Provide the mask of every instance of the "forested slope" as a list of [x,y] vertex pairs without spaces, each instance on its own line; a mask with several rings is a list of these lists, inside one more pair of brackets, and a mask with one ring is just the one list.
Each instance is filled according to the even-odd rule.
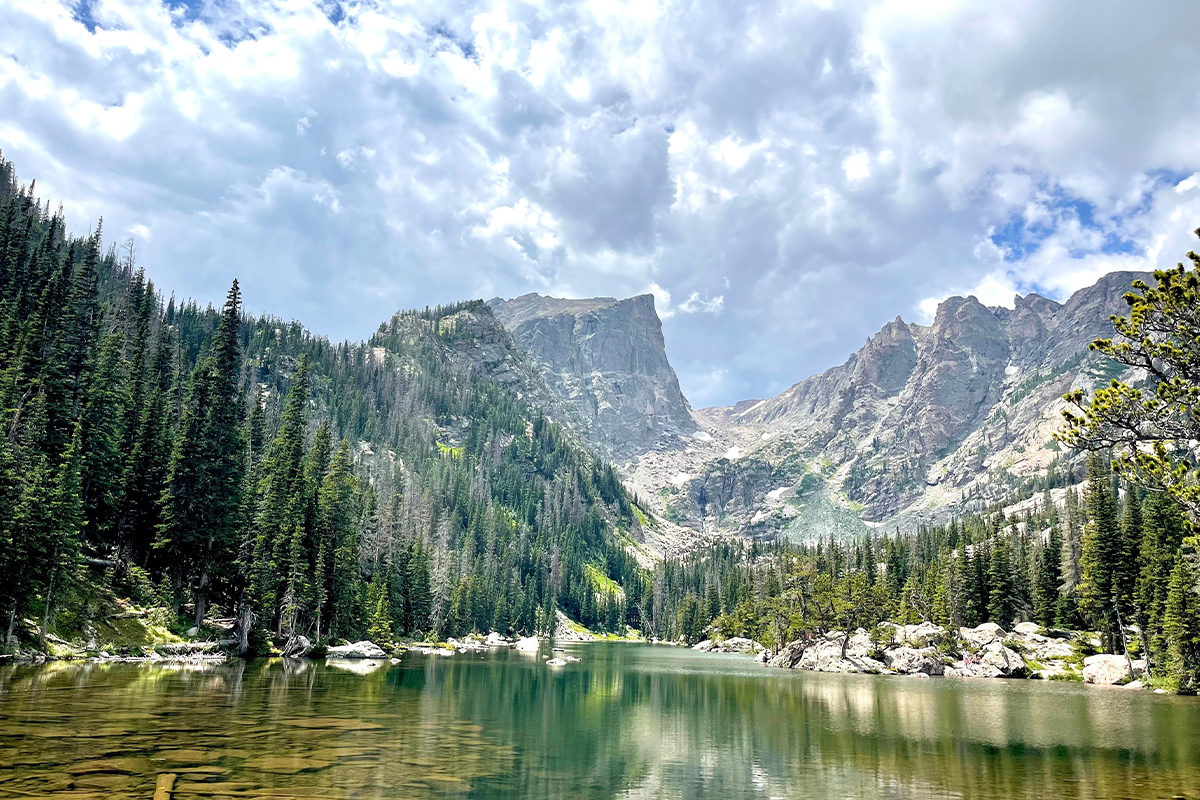
[[449,635],[492,629],[531,632],[546,626],[557,607],[593,626],[621,629],[637,619],[646,576],[629,552],[639,531],[634,507],[614,473],[528,400],[546,393],[481,301],[395,315],[368,342],[333,344],[293,322],[243,315],[236,281],[221,309],[163,298],[129,252],[106,249],[100,224],[86,239],[70,236],[62,213],[38,202],[33,186],[19,187],[11,164],[0,159],[0,486],[0,603],[6,647],[59,626],[65,635],[84,629],[96,603],[84,600],[99,588],[148,604],[163,604],[194,617],[197,626],[215,614],[236,618],[242,650],[262,648],[266,635],[390,639],[419,632]]

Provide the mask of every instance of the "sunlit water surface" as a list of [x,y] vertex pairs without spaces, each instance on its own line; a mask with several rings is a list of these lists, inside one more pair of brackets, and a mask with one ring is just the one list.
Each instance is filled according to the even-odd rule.
[[554,669],[541,663],[550,651],[535,655],[506,650],[442,657],[407,654],[401,664],[262,661],[191,670],[139,665],[54,664],[39,668],[0,667],[0,797],[151,798],[159,775],[175,773],[174,800],[250,797],[357,798],[679,798],[687,800],[754,798],[1200,798],[1200,701],[1117,689],[1105,690],[1060,683],[827,675],[767,669],[742,656],[703,654],[663,646],[599,643],[566,646],[581,662]]

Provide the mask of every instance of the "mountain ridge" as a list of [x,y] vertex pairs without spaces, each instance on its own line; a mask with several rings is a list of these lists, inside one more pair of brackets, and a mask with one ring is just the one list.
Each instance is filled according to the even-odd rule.
[[[771,398],[741,401],[730,406],[691,409],[680,392],[673,426],[659,426],[655,436],[618,441],[648,422],[636,419],[637,404],[611,390],[605,398],[589,397],[587,382],[546,381],[580,409],[602,402],[623,407],[623,425],[608,429],[602,441],[585,429],[584,437],[624,463],[625,482],[667,520],[710,534],[814,536],[804,529],[812,515],[841,519],[839,534],[850,535],[877,526],[908,528],[977,506],[1048,469],[1070,470],[1052,441],[1065,391],[1111,378],[1112,367],[1087,349],[1091,341],[1112,332],[1109,316],[1125,312],[1123,297],[1133,279],[1150,277],[1148,273],[1112,272],[1060,303],[1036,293],[1016,296],[1013,308],[986,306],[974,296],[950,296],[939,305],[929,326],[893,318],[840,364],[800,380]],[[566,355],[586,333],[560,323],[553,348],[530,329],[563,315],[574,319],[637,300],[653,311],[653,298],[561,300],[528,295],[509,301],[489,302],[521,347],[551,377],[579,369]],[[627,327],[630,338],[645,335],[644,348],[660,348],[661,324],[654,313],[652,324]],[[677,422],[684,407],[694,427]]]

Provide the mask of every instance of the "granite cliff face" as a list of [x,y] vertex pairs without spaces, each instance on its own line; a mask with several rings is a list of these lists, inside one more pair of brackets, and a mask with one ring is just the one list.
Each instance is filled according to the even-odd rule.
[[582,300],[562,299],[529,294],[510,300],[492,299],[488,304],[528,358],[538,367],[546,384],[574,408],[585,436],[597,449],[620,464],[654,447],[679,447],[680,438],[699,430],[666,354],[661,325],[650,294],[627,299],[597,298]]

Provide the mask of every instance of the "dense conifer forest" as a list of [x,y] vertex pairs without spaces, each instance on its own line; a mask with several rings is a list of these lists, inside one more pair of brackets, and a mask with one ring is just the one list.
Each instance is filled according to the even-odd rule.
[[298,633],[314,640],[462,635],[474,629],[529,633],[549,628],[557,608],[598,628],[622,631],[637,618],[645,575],[623,543],[637,522],[631,502],[615,474],[554,423],[490,379],[485,370],[450,357],[464,317],[491,315],[481,302],[397,314],[366,343],[334,345],[293,322],[244,315],[236,281],[220,309],[165,298],[145,276],[132,251],[106,247],[99,222],[89,237],[71,237],[63,214],[38,201],[34,186],[19,186],[11,163],[0,160],[0,468],[0,604],[4,647],[83,631],[102,594],[171,609],[170,626],[203,628],[215,616],[234,620],[240,653],[254,653]]

